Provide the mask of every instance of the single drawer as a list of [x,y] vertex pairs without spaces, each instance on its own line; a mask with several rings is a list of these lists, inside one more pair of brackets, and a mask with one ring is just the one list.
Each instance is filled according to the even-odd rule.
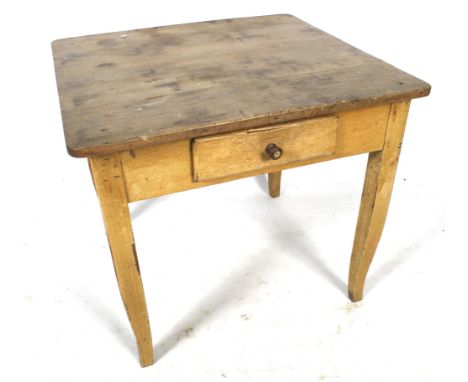
[[338,121],[338,116],[332,116],[255,129],[195,139],[192,144],[193,172],[193,181],[202,181],[230,176],[264,169],[267,173],[269,167],[301,161],[334,154],[336,150],[336,144]]

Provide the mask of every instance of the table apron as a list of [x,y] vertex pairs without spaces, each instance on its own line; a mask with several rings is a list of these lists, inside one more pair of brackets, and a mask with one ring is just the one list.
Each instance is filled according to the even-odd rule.
[[197,188],[260,174],[279,171],[289,168],[297,167],[344,157],[381,150],[384,143],[391,105],[387,104],[370,108],[360,109],[336,114],[339,122],[336,132],[336,148],[333,154],[298,161],[276,164],[273,160],[270,166],[263,166],[244,172],[219,178],[204,180],[197,180],[193,172],[192,140],[184,140],[160,144],[149,147],[121,152],[120,155],[127,193],[128,201],[132,202],[181,191]]

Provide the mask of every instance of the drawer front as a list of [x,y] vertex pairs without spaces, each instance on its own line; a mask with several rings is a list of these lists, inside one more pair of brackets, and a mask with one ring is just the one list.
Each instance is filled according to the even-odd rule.
[[[193,172],[193,181],[202,181],[230,176],[263,169],[266,173],[269,167],[302,161],[334,154],[336,149],[338,117],[332,116],[309,120],[227,134],[195,139],[192,144]],[[279,155],[279,159],[271,159]],[[270,145],[270,150],[265,149]]]

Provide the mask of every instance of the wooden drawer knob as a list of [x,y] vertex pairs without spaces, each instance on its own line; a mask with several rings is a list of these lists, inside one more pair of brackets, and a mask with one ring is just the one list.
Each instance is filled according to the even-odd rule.
[[281,158],[283,151],[280,147],[273,143],[271,143],[266,146],[265,151],[271,160],[276,160],[280,158]]

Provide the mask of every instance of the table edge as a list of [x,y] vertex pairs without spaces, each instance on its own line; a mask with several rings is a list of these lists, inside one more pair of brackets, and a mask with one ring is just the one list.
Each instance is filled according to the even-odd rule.
[[302,119],[321,117],[329,114],[360,109],[368,107],[372,107],[381,105],[407,101],[413,99],[425,97],[429,95],[432,87],[427,83],[420,80],[425,86],[403,94],[399,93],[393,96],[388,96],[377,99],[372,98],[346,102],[336,103],[319,107],[301,109],[241,120],[218,124],[205,124],[198,127],[189,129],[151,137],[138,137],[116,144],[107,144],[85,147],[74,147],[67,143],[67,150],[70,156],[78,158],[100,156],[154,145],[158,144],[207,136],[216,134],[227,133],[250,128],[254,128],[283,123],[290,122]]

